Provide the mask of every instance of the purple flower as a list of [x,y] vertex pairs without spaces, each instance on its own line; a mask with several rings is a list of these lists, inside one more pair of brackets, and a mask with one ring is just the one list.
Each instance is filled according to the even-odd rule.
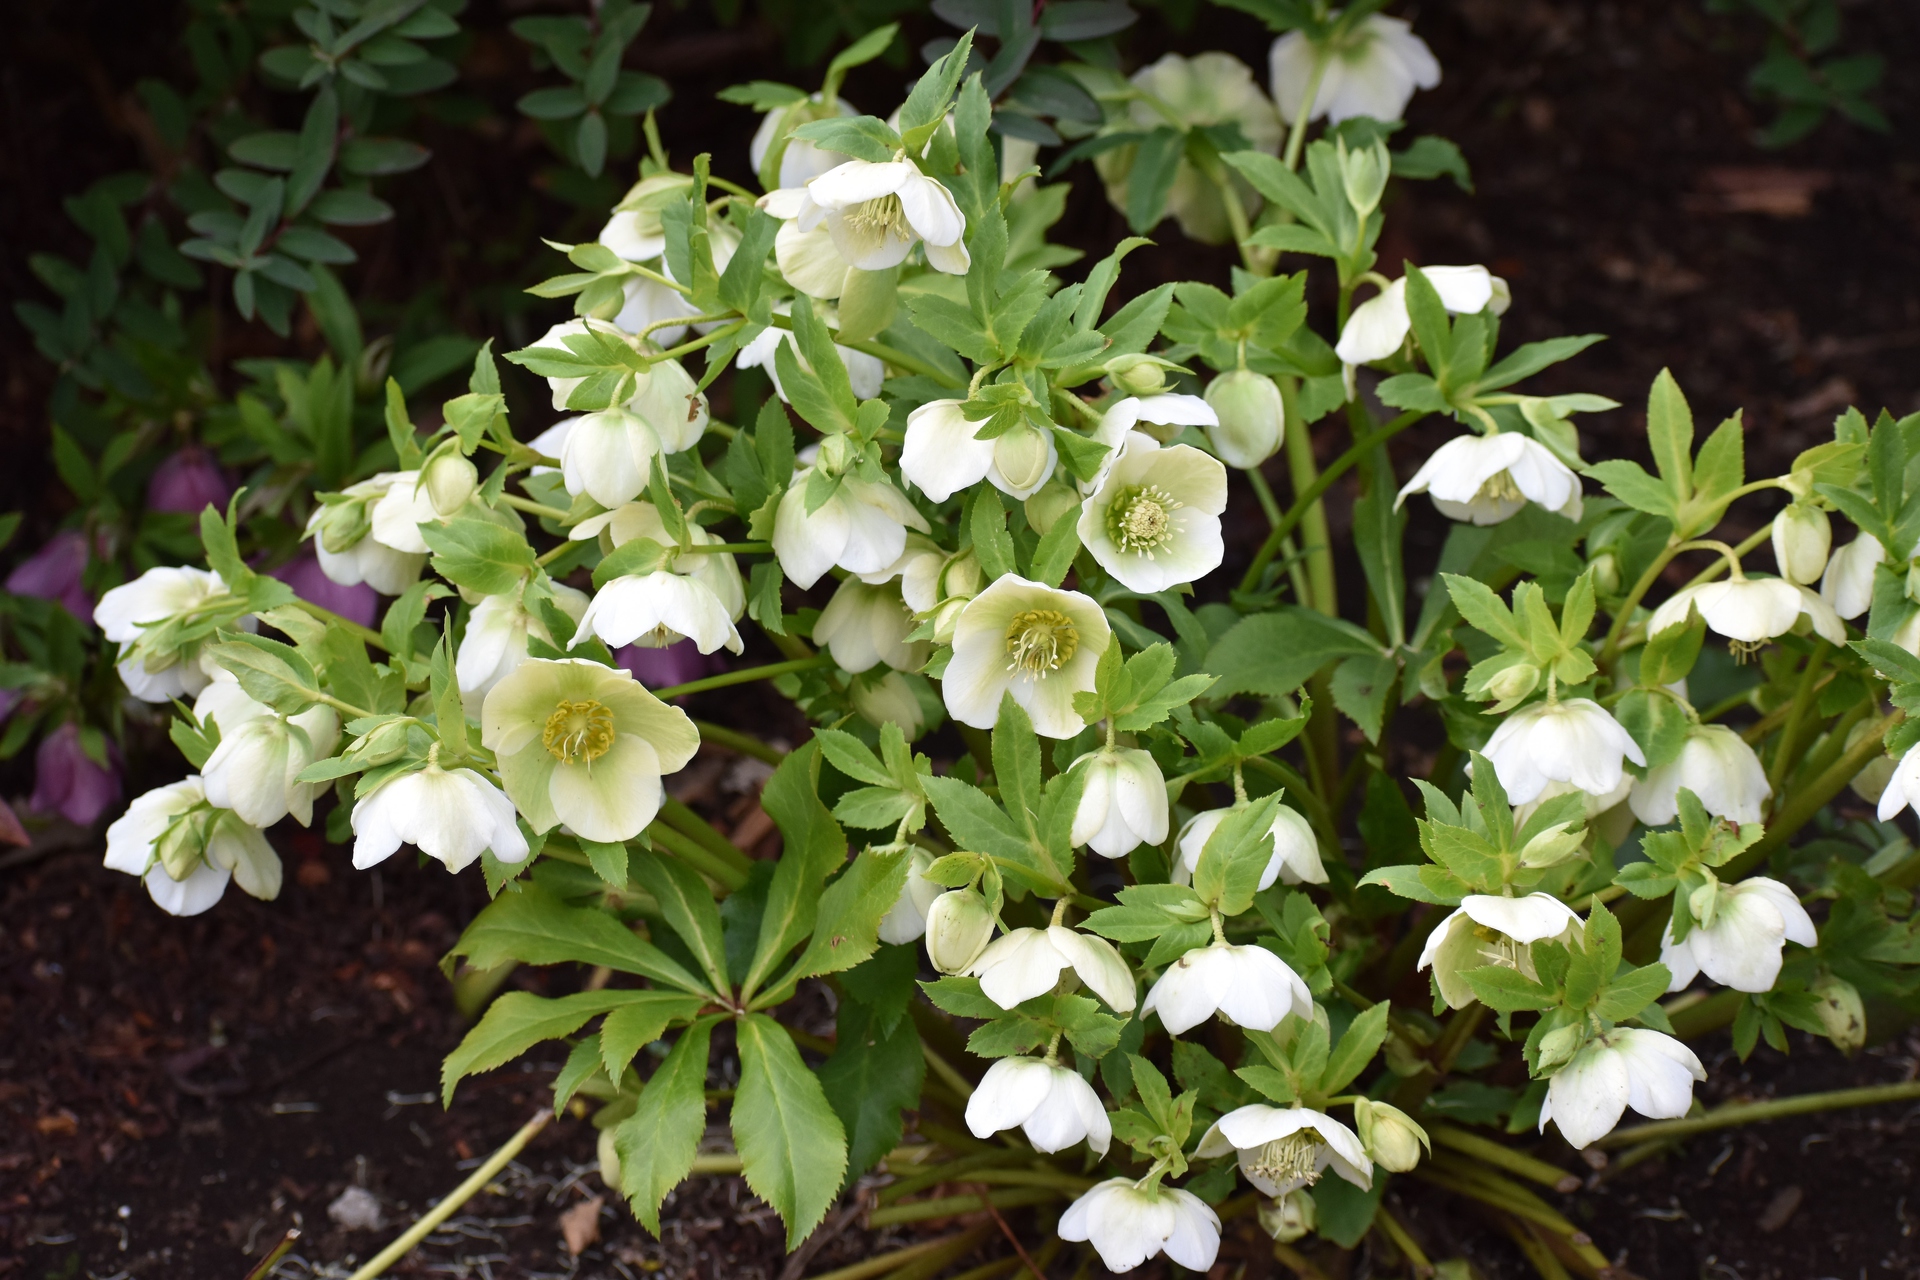
[[196,515],[210,504],[223,512],[234,491],[224,471],[207,451],[195,445],[187,445],[163,460],[150,479],[146,503],[151,510]]
[[656,689],[697,680],[717,671],[722,665],[718,655],[702,655],[693,640],[684,639],[664,648],[652,648],[635,645],[624,646],[613,653],[616,663],[629,672],[647,689]]
[[297,558],[268,572],[288,585],[302,598],[363,626],[373,626],[380,605],[375,589],[363,583],[345,587],[325,576],[313,551],[307,550]]
[[82,622],[92,619],[94,598],[82,585],[82,576],[88,564],[88,550],[85,535],[76,529],[58,532],[29,558],[15,568],[5,581],[8,592],[57,601]]
[[[37,752],[35,785],[28,807],[40,813],[58,812],[77,825],[88,826],[120,801],[122,793],[118,769],[111,764],[105,768],[88,757],[81,744],[81,729],[77,723],[68,721],[42,739]],[[109,745],[109,761],[118,755]]]

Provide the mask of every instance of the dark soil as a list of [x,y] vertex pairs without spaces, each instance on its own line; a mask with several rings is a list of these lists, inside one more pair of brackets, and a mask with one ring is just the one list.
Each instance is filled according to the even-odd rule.
[[[393,862],[374,874],[351,873],[342,854],[297,831],[284,841],[288,889],[270,906],[234,893],[204,918],[165,918],[131,879],[100,869],[97,842],[0,873],[0,1277],[238,1277],[292,1224],[307,1233],[279,1274],[302,1277],[374,1252],[544,1104],[552,1054],[464,1083],[450,1112],[437,1104],[438,1062],[462,1032],[436,961],[481,901],[479,880]],[[1382,264],[1485,261],[1512,282],[1511,342],[1595,330],[1612,340],[1540,379],[1545,390],[1603,392],[1626,407],[1585,421],[1589,456],[1640,450],[1642,399],[1655,371],[1671,365],[1705,425],[1744,408],[1750,473],[1781,468],[1844,408],[1920,410],[1920,91],[1903,72],[1920,52],[1920,9],[1896,3],[1846,5],[1849,46],[1886,55],[1891,139],[1835,122],[1781,155],[1752,146],[1758,115],[1741,85],[1762,44],[1757,26],[1708,15],[1690,1],[1466,0],[1409,13],[1450,72],[1442,88],[1414,99],[1410,131],[1456,138],[1475,170],[1474,196],[1435,182],[1400,189]],[[1563,1205],[1621,1268],[1651,1278],[1918,1276],[1915,1110],[1889,1107],[1799,1119],[1696,1139],[1666,1159],[1602,1174]],[[591,1126],[559,1120],[397,1274],[764,1277],[783,1274],[778,1224],[737,1178],[698,1178],[670,1201],[665,1242],[650,1241],[614,1201],[599,1212],[600,1241],[572,1260],[561,1243],[561,1216],[601,1196]],[[139,158],[113,107],[175,30],[168,7],[26,0],[0,81],[6,110],[0,202],[6,292],[37,295],[23,257],[39,247],[78,249],[57,198]],[[530,74],[511,39],[477,43],[469,70],[505,122],[494,132],[431,138],[442,159],[421,175],[420,220],[371,233],[364,249],[386,297],[471,287],[464,317],[475,332],[526,328],[515,289],[545,264],[483,254],[488,236],[561,235],[569,207],[531,191],[542,146],[509,112]],[[789,78],[766,29],[713,32],[705,5],[659,14],[635,58],[675,78],[664,135],[714,147],[720,171],[743,176],[746,114],[710,102],[712,89],[756,76]],[[1824,1045],[1797,1041],[1791,1059],[1763,1048],[1744,1068],[1710,1040],[1704,1102],[1913,1078],[1920,1044],[1901,1039],[1846,1061]],[[1435,1259],[1464,1254],[1491,1280],[1531,1274],[1518,1253],[1461,1200],[1401,1178],[1387,1198]],[[44,457],[46,373],[11,318],[0,322],[8,370],[0,438],[15,459]],[[1149,16],[1133,39],[1139,50],[1229,48],[1260,61],[1266,41],[1242,15],[1208,10],[1186,31]],[[806,1265],[812,1274],[977,1223],[972,1218],[877,1236],[850,1218]],[[1163,246],[1130,259],[1129,281],[1225,276],[1227,255],[1188,246],[1168,227]],[[1249,1219],[1231,1222],[1218,1276],[1285,1275]],[[6,500],[50,527],[62,504],[47,474],[22,464],[4,477]],[[1123,230],[1091,188],[1077,194],[1058,238],[1097,247]],[[388,1225],[349,1233],[326,1209],[352,1185],[377,1196]],[[1329,1279],[1404,1272],[1391,1258],[1363,1251],[1350,1260],[1313,1252]],[[878,65],[856,73],[854,100],[883,103],[898,75]],[[746,724],[780,713],[742,693],[707,715]],[[1439,426],[1395,446],[1403,471],[1449,431]],[[990,1222],[971,1265],[1013,1252]],[[1026,1241],[1045,1238],[1031,1210],[1005,1215]],[[1589,1173],[1554,1137],[1538,1154]],[[495,4],[479,3],[470,19],[498,26]],[[938,33],[929,19],[912,20],[914,41]]]

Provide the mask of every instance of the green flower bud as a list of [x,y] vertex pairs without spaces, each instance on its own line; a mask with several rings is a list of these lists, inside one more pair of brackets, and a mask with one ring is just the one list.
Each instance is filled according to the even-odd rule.
[[1127,355],[1115,358],[1107,367],[1107,377],[1111,384],[1124,395],[1143,396],[1156,394],[1166,389],[1165,362],[1155,357],[1146,355]]
[[1079,496],[1067,485],[1052,480],[1024,501],[1024,510],[1028,523],[1037,532],[1044,536],[1058,520],[1073,508],[1080,500]]
[[1205,389],[1204,398],[1219,418],[1219,424],[1204,429],[1215,453],[1231,466],[1250,469],[1261,464],[1280,448],[1286,421],[1281,393],[1271,378],[1245,369],[1239,369],[1217,376]]
[[610,1126],[600,1131],[597,1142],[597,1152],[600,1175],[604,1184],[611,1190],[621,1194],[621,1164],[617,1151],[614,1127]]
[[1348,199],[1358,217],[1363,220],[1379,205],[1390,170],[1390,157],[1383,141],[1377,140],[1371,147],[1349,151],[1343,138],[1339,143],[1338,154],[1343,182]]
[[1594,576],[1594,583],[1597,593],[1603,596],[1615,595],[1620,589],[1620,572],[1618,559],[1615,554],[1609,551],[1595,555],[1589,563],[1589,567]]
[[925,938],[929,958],[936,969],[948,974],[960,973],[973,964],[991,941],[994,927],[993,914],[985,898],[974,889],[958,889],[939,895],[929,910]]
[[1814,983],[1810,990],[1817,1000],[1815,1013],[1830,1041],[1844,1053],[1850,1054],[1864,1046],[1866,1034],[1866,1018],[1862,999],[1857,989],[1845,980],[1829,974]]
[[358,544],[371,530],[369,503],[363,500],[349,500],[327,504],[318,524],[318,536],[327,551],[334,554],[343,554]]
[[993,441],[994,465],[1010,487],[1016,492],[1030,489],[1042,481],[1054,461],[1053,449],[1047,436],[1032,426],[1021,422]]
[[1503,702],[1512,702],[1526,697],[1539,685],[1541,673],[1539,668],[1530,663],[1521,662],[1505,668],[1488,679],[1485,686],[1486,693]]
[[1386,1103],[1376,1102],[1363,1097],[1354,1103],[1357,1129],[1362,1142],[1375,1164],[1392,1172],[1407,1172],[1418,1166],[1423,1148],[1431,1149],[1426,1131],[1402,1111]]
[[857,456],[857,450],[852,441],[843,433],[833,432],[824,436],[820,443],[817,464],[820,471],[829,475],[842,475],[853,464]]
[[865,340],[879,334],[893,322],[898,308],[898,266],[879,271],[848,269],[838,305],[838,336],[843,343]]
[[1832,543],[1830,520],[1823,510],[1810,504],[1796,501],[1784,508],[1774,521],[1771,536],[1773,550],[1781,576],[1799,585],[1808,585],[1818,582],[1826,567]]
[[466,504],[478,487],[478,472],[472,461],[452,448],[440,450],[425,464],[420,482],[425,488],[436,513],[442,517],[450,517]]
[[908,742],[917,739],[925,727],[925,713],[907,677],[900,672],[877,667],[854,678],[849,685],[848,696],[855,711],[875,728],[890,723],[900,726]]
[[1317,1226],[1317,1207],[1311,1196],[1303,1189],[1297,1189],[1276,1200],[1263,1200],[1258,1210],[1258,1221],[1262,1230],[1278,1243],[1292,1243],[1313,1232]]
[[204,805],[177,816],[154,844],[155,856],[170,878],[178,881],[185,881],[202,859],[208,840],[213,812]]

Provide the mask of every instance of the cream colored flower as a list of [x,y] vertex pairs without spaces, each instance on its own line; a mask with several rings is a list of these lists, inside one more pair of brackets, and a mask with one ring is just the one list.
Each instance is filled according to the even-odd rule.
[[1538,977],[1529,952],[1532,943],[1548,939],[1570,944],[1583,935],[1580,917],[1557,898],[1543,892],[1517,897],[1484,894],[1470,895],[1430,933],[1415,968],[1422,971],[1431,965],[1443,999],[1452,1008],[1462,1008],[1477,999],[1463,973],[1490,964],[1512,969],[1530,978]]
[[1444,516],[1478,525],[1497,524],[1518,513],[1529,502],[1572,521],[1581,519],[1582,493],[1579,477],[1539,442],[1517,432],[1501,432],[1490,436],[1462,435],[1437,449],[1398,493],[1396,510],[1411,493],[1427,492]]
[[1618,788],[1624,776],[1623,758],[1643,767],[1647,763],[1640,747],[1612,715],[1589,698],[1536,702],[1512,712],[1502,721],[1483,749],[1513,804],[1520,805],[1535,800],[1550,782],[1566,782],[1591,795],[1605,796]]
[[1132,591],[1149,594],[1197,580],[1219,566],[1225,553],[1219,518],[1226,505],[1226,468],[1218,459],[1188,445],[1165,447],[1138,433],[1130,433],[1097,489],[1083,507],[1078,523],[1079,538],[1101,567]]
[[865,270],[884,270],[902,263],[916,243],[924,244],[929,265],[944,273],[963,275],[971,262],[963,242],[967,221],[948,189],[902,155],[887,163],[848,159],[800,188],[770,193],[760,204],[776,217],[796,219],[803,233],[824,224],[841,256],[852,266]]
[[936,400],[909,412],[900,462],[902,475],[937,503],[985,479],[1002,492],[1021,500],[1031,495],[1052,476],[1057,458],[1052,437],[1022,423],[994,439],[980,440],[974,434],[986,424],[965,418],[960,400]]
[[1693,792],[1709,813],[1736,823],[1760,822],[1764,803],[1773,793],[1756,753],[1736,732],[1722,725],[1693,725],[1677,758],[1649,769],[1645,777],[1635,782],[1628,801],[1634,815],[1651,827],[1673,822],[1678,812],[1677,794],[1682,787]]
[[941,680],[948,713],[963,724],[988,730],[996,723],[1003,695],[1009,692],[1031,719],[1037,733],[1052,738],[1069,738],[1082,731],[1087,721],[1072,707],[1074,693],[1093,690],[1097,665],[1112,635],[1101,606],[1085,594],[1053,588],[1007,573],[967,603],[954,627],[952,657]]
[[1358,1135],[1331,1116],[1303,1107],[1282,1108],[1252,1103],[1221,1116],[1202,1137],[1196,1156],[1207,1159],[1235,1152],[1241,1171],[1256,1188],[1275,1198],[1316,1183],[1327,1168],[1363,1191],[1372,1187],[1372,1164]]
[[[187,567],[152,568],[133,581],[111,589],[102,596],[92,616],[106,638],[121,646],[116,668],[129,692],[144,702],[162,703],[199,694],[210,678],[201,659],[202,642],[157,653],[141,642],[147,629],[193,612],[228,593],[225,583],[215,572]],[[255,627],[250,617],[239,624],[248,631]]]
[[1595,1038],[1552,1076],[1538,1117],[1541,1132],[1550,1120],[1556,1123],[1569,1144],[1580,1150],[1613,1130],[1627,1106],[1648,1119],[1675,1119],[1686,1115],[1692,1104],[1692,1083],[1707,1078],[1698,1057],[1676,1038],[1652,1030],[1620,1027]]
[[[1309,883],[1324,884],[1329,880],[1322,862],[1317,839],[1305,817],[1296,809],[1282,803],[1278,808],[1270,830],[1273,841],[1272,853],[1257,886],[1263,890],[1279,880],[1289,884]],[[1196,869],[1206,844],[1220,824],[1233,810],[1217,809],[1198,813],[1183,826],[1178,839],[1179,861],[1189,876]]]
[[444,770],[431,763],[426,768],[391,779],[356,803],[350,822],[356,837],[353,858],[356,869],[367,869],[390,857],[401,845],[409,842],[456,873],[490,850],[501,863],[513,864],[526,860],[530,846],[516,824],[514,805],[496,786],[470,768]]
[[903,494],[889,484],[869,482],[850,475],[843,477],[833,494],[816,510],[808,512],[806,497],[813,468],[807,466],[796,473],[776,509],[773,549],[785,575],[803,589],[813,586],[830,568],[839,567],[855,574],[875,573],[895,564],[905,549],[908,528],[929,534],[930,526]]
[[[524,583],[509,592],[484,598],[472,608],[456,655],[455,672],[467,716],[478,718],[487,692],[528,658],[530,636],[556,648],[561,642],[550,634],[544,621],[524,605]],[[563,584],[551,583],[547,586],[557,607],[577,624],[589,604],[587,595]]]
[[914,618],[894,584],[870,585],[852,576],[841,583],[813,626],[814,643],[827,647],[837,665],[850,673],[864,672],[882,663],[898,671],[917,671],[926,664],[930,646],[924,641],[908,642],[906,637],[914,628]]
[[1157,1185],[1143,1186],[1130,1177],[1118,1177],[1099,1183],[1074,1201],[1061,1217],[1056,1230],[1062,1240],[1091,1243],[1107,1269],[1121,1274],[1162,1253],[1179,1265],[1198,1274],[1209,1270],[1217,1257],[1220,1239],[1220,1219],[1213,1209],[1197,1196],[1182,1189]]
[[[1386,359],[1399,352],[1411,332],[1412,322],[1406,299],[1406,277],[1402,277],[1352,310],[1334,351],[1348,367]],[[1495,316],[1504,314],[1512,299],[1506,280],[1492,275],[1484,266],[1429,266],[1421,270],[1448,312],[1461,315],[1475,314],[1490,308]]]
[[1362,115],[1388,123],[1398,121],[1416,89],[1431,89],[1440,83],[1441,68],[1425,42],[1413,34],[1407,21],[1376,14],[1368,16],[1331,48],[1314,43],[1303,31],[1292,31],[1276,39],[1269,54],[1273,95],[1282,117],[1290,124],[1298,114],[1314,78],[1316,64],[1323,64],[1311,107],[1305,112],[1309,120],[1325,116],[1332,125]]
[[1875,569],[1886,557],[1883,545],[1870,534],[1860,533],[1855,540],[1831,555],[1821,581],[1820,594],[1840,618],[1851,620],[1867,612],[1872,602]]
[[1846,629],[1833,608],[1821,596],[1804,587],[1779,578],[1738,577],[1683,588],[1655,610],[1646,626],[1649,636],[1685,623],[1690,607],[1697,608],[1709,629],[1743,646],[1756,647],[1793,630],[1804,616],[1814,632],[1835,645],[1845,643]]
[[[217,904],[230,880],[251,896],[264,900],[276,899],[282,884],[282,865],[263,833],[230,811],[207,807],[201,777],[192,774],[181,781],[155,789],[135,799],[106,832],[105,867],[141,877],[153,901],[171,915],[198,915]],[[162,853],[162,844],[173,846]]]
[[1661,961],[1672,973],[1669,991],[1683,991],[1703,971],[1710,980],[1740,991],[1757,994],[1771,991],[1782,967],[1784,942],[1791,941],[1810,948],[1818,943],[1816,929],[1808,913],[1789,887],[1769,877],[1758,876],[1730,885],[1712,882],[1705,892],[1696,891],[1688,902],[1696,921],[1683,940],[1674,942],[1671,922],[1663,935]]
[[[607,582],[579,616],[579,628],[570,644],[577,645],[591,633],[613,648],[631,644],[658,649],[691,638],[703,655],[724,647],[737,655],[744,645],[734,624],[745,612],[745,589],[732,554],[691,552],[674,558],[670,565],[645,574],[627,574]],[[644,537],[669,548],[675,544],[657,508],[651,502],[632,502],[576,525],[568,536],[576,540],[600,535],[610,549]],[[698,525],[687,525],[688,541],[693,546],[715,545],[719,540]]]

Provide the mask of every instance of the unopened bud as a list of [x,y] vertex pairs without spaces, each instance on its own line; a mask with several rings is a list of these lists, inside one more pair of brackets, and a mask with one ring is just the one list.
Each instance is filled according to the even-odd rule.
[[1164,362],[1154,357],[1145,355],[1129,355],[1116,358],[1107,365],[1108,381],[1123,394],[1133,396],[1147,396],[1162,392],[1166,386]]
[[1530,663],[1523,662],[1512,665],[1498,672],[1487,680],[1484,690],[1490,695],[1502,701],[1511,701],[1526,697],[1538,686],[1541,674],[1539,668]]
[[944,569],[939,586],[941,598],[960,597],[970,597],[978,593],[984,584],[984,576],[976,556],[970,549],[955,556]]
[[1051,441],[1041,431],[1024,423],[1016,425],[993,441],[994,465],[1010,488],[1017,492],[1035,488],[1046,478],[1055,459]]
[[1613,552],[1602,552],[1591,559],[1588,566],[1593,575],[1594,584],[1597,592],[1604,596],[1617,593],[1620,586],[1620,571],[1618,557]]
[[174,819],[154,845],[157,861],[174,881],[185,881],[200,862],[206,848],[211,810],[203,807],[187,812]]
[[952,644],[958,618],[972,597],[955,597],[947,600],[937,607],[933,614],[933,641],[938,644]]
[[1297,1189],[1276,1200],[1262,1201],[1258,1211],[1258,1223],[1262,1230],[1279,1243],[1292,1243],[1313,1232],[1317,1225],[1317,1205],[1305,1190]]
[[1204,398],[1220,420],[1204,429],[1215,453],[1229,465],[1241,468],[1257,467],[1280,448],[1285,426],[1284,407],[1280,391],[1271,378],[1246,369],[1239,369],[1217,376],[1206,388]]
[[947,974],[961,973],[974,963],[990,942],[994,927],[993,914],[985,898],[974,889],[957,889],[937,896],[928,912],[925,939],[929,959],[936,969]]
[[442,517],[450,517],[467,503],[478,486],[478,472],[472,461],[453,449],[446,449],[436,454],[425,466],[418,483],[424,487],[436,513]]
[[1408,1172],[1419,1164],[1423,1147],[1431,1147],[1425,1130],[1398,1108],[1362,1097],[1353,1104],[1359,1136],[1369,1155],[1377,1165],[1392,1172]]
[[838,307],[838,337],[843,342],[860,341],[874,337],[892,324],[898,309],[898,266],[879,271],[849,269],[846,273]]
[[1570,1061],[1584,1044],[1585,1024],[1574,1024],[1559,1028],[1543,1037],[1538,1048],[1538,1071],[1546,1073]]
[[358,500],[349,500],[336,503],[327,504],[318,524],[317,531],[320,542],[329,553],[342,554],[350,550],[366,537],[372,527],[367,502]]
[[1831,1042],[1844,1053],[1850,1054],[1863,1046],[1866,1038],[1866,1019],[1863,1001],[1856,987],[1845,980],[1829,974],[1813,984],[1810,991],[1816,998],[1815,1014]]
[[1043,536],[1049,532],[1055,523],[1080,501],[1079,496],[1069,487],[1056,481],[1051,481],[1024,500],[1024,510],[1028,523],[1035,531]]
[[[1849,785],[1856,795],[1871,804],[1877,804],[1899,764],[1894,757],[1883,754],[1875,757],[1854,776]],[[1863,720],[1849,731],[1846,741],[1846,749],[1850,752],[1863,738],[1881,732],[1874,724]]]
[[1569,830],[1570,824],[1559,824],[1533,837],[1520,851],[1520,866],[1532,869],[1543,869],[1557,865],[1575,856],[1583,847],[1585,835],[1584,830]]
[[615,1137],[615,1127],[611,1126],[600,1130],[597,1142],[597,1152],[600,1175],[604,1184],[617,1194],[623,1194],[621,1187],[621,1163],[618,1156]]
[[[890,723],[900,726],[909,743],[919,737],[925,725],[925,714],[910,683],[900,672],[878,668],[873,672],[857,677],[848,686],[849,699],[855,711],[876,728]],[[879,671],[885,671],[876,679],[869,679]]]
[[1817,583],[1826,567],[1832,540],[1830,521],[1824,510],[1810,504],[1796,501],[1784,508],[1774,521],[1771,537],[1776,562],[1782,577],[1802,586]]
[[828,475],[841,475],[853,464],[857,452],[851,440],[841,432],[831,432],[824,436],[820,442],[815,466]]
[[1362,149],[1349,150],[1342,139],[1338,152],[1343,182],[1348,199],[1360,219],[1364,220],[1379,205],[1390,171],[1390,157],[1383,141],[1376,140],[1372,146]]

